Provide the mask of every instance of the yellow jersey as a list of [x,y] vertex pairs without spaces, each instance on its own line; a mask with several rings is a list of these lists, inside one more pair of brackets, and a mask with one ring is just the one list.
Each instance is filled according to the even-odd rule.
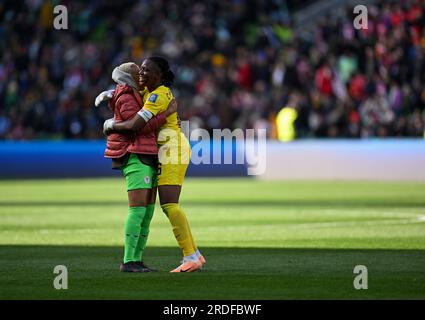
[[[144,91],[143,98],[144,109],[149,111],[155,116],[159,113],[164,112],[168,107],[170,103],[174,97],[171,91],[168,87],[162,85],[158,87],[153,91],[149,93],[147,89]],[[178,116],[177,111],[166,118],[166,122],[161,128],[161,130],[167,128],[172,129],[180,133],[180,128]]]
[[[189,142],[181,131],[180,126],[180,122],[176,111],[166,118],[166,123],[160,129],[158,136],[158,144],[160,147],[158,153],[159,162],[158,171],[158,185],[182,185],[188,165],[190,161],[191,151]],[[165,111],[174,97],[171,91],[168,87],[162,85],[150,92],[146,89],[141,93],[143,97],[143,108],[151,113],[155,116],[160,113]]]

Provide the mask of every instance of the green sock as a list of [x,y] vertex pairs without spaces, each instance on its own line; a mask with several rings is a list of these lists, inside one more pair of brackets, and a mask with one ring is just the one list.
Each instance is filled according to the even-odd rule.
[[150,223],[152,219],[154,211],[155,205],[156,204],[148,204],[144,218],[141,225],[140,235],[139,236],[138,241],[135,252],[135,257],[136,257],[141,260],[136,260],[139,261],[143,261],[143,254],[144,250],[146,247],[147,239],[148,239]]
[[141,229],[141,225],[145,215],[146,207],[129,207],[129,211],[125,225],[125,238],[124,259],[124,263],[132,261],[140,261],[140,257],[136,257],[135,254],[136,249]]

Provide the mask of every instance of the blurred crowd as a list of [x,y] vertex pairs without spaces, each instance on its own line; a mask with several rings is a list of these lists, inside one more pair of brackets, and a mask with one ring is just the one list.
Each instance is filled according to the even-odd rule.
[[[0,139],[102,139],[101,125],[112,113],[104,106],[94,108],[94,99],[98,93],[112,87],[111,73],[114,66],[130,60],[139,63],[150,54],[159,54],[168,58],[176,75],[176,82],[173,90],[178,100],[180,118],[190,121],[191,128],[267,128],[269,137],[276,138],[276,116],[283,107],[296,109],[295,130],[297,138],[332,137],[344,138],[424,136],[425,116],[425,0],[378,1],[368,7],[368,30],[356,30],[353,26],[353,7],[333,11],[313,22],[297,26],[283,0],[170,1],[166,0],[80,1],[6,0],[0,3]],[[53,29],[53,9],[56,4],[66,5],[69,15],[68,30]]]

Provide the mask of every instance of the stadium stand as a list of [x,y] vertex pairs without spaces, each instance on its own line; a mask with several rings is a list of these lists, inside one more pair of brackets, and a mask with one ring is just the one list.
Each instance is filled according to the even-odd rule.
[[289,106],[297,111],[295,123],[295,138],[335,137],[340,138],[395,137],[419,137],[424,135],[425,85],[425,25],[423,0],[381,1],[368,5],[369,17],[368,30],[353,29],[352,6],[330,12],[309,25],[297,25],[293,18],[314,1],[301,5],[296,1],[129,1],[61,1],[69,10],[69,30],[53,29],[53,7],[58,2],[41,0],[11,1],[0,2],[0,135],[0,139],[11,140],[56,139],[103,139],[100,128],[104,120],[112,116],[106,108],[94,109],[94,98],[101,91],[111,86],[111,70],[119,63],[130,60],[139,63],[152,53],[159,53],[169,58],[177,75],[175,92],[179,102],[181,119],[190,120],[191,128],[268,128],[269,138],[276,139],[275,117],[282,108]]

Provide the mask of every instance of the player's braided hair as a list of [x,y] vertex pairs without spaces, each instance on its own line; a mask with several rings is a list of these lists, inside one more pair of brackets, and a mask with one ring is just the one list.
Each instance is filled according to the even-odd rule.
[[174,73],[170,69],[168,61],[164,58],[160,56],[152,56],[147,59],[153,62],[157,65],[160,70],[161,74],[161,80],[163,85],[167,87],[173,86],[172,85],[175,77]]

